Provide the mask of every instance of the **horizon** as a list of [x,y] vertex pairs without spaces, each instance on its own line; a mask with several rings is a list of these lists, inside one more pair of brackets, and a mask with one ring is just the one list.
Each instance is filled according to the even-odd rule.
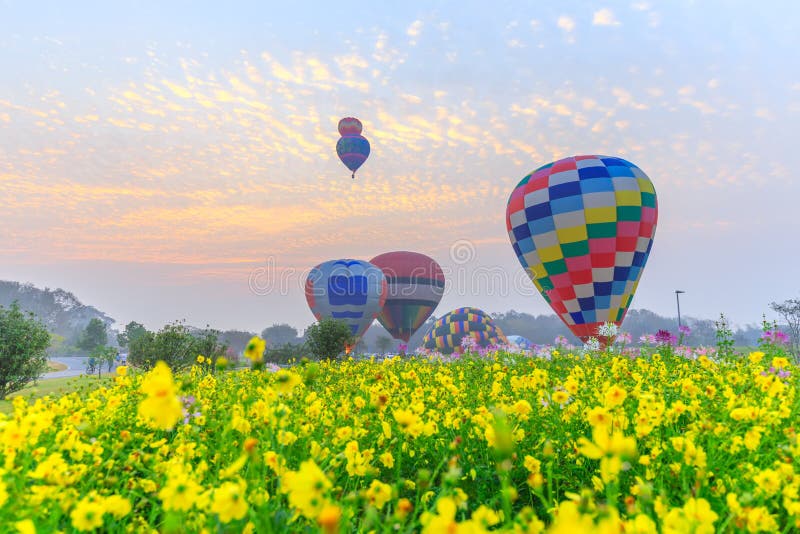
[[[367,260],[387,251],[416,250],[439,261],[451,284],[434,315],[465,305],[489,312],[554,313],[523,273],[505,229],[505,205],[516,184],[536,167],[573,154],[603,154],[625,158],[646,172],[656,187],[660,211],[653,247],[631,307],[675,316],[675,290],[681,290],[681,316],[712,319],[723,313],[737,326],[778,318],[768,303],[797,297],[796,267],[800,253],[789,245],[800,184],[792,178],[800,157],[792,145],[800,112],[800,72],[789,69],[800,43],[792,23],[800,14],[800,4],[783,4],[780,10],[720,2],[570,2],[528,8],[467,2],[454,11],[442,2],[358,10],[359,3],[316,4],[316,9],[242,2],[229,6],[121,2],[80,7],[5,0],[0,21],[0,136],[4,149],[0,155],[0,278],[66,290],[115,319],[118,328],[134,320],[154,330],[174,320],[258,332],[274,323],[287,323],[301,331],[314,321],[303,294],[304,274],[323,261],[341,257]],[[346,115],[360,118],[373,152],[354,178],[336,157],[337,121]]]

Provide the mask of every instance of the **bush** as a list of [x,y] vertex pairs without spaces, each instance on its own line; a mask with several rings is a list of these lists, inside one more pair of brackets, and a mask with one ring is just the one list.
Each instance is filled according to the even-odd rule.
[[268,346],[265,352],[264,361],[268,363],[281,364],[286,364],[293,360],[298,363],[307,353],[306,346],[289,343],[285,343],[285,344],[273,347]]
[[174,370],[185,368],[193,364],[201,354],[215,362],[218,357],[225,354],[226,346],[219,343],[216,330],[204,330],[198,335],[194,335],[184,326],[180,324],[169,324],[156,333],[147,331],[142,333],[130,342],[128,361],[131,365],[145,369],[151,369],[157,361],[161,360]]
[[0,399],[21,389],[30,382],[39,378],[47,369],[47,359],[46,350],[50,343],[50,335],[43,324],[30,313],[26,314],[20,310],[18,305],[15,301],[8,310],[0,306]]
[[325,318],[310,326],[306,331],[306,347],[311,355],[317,359],[324,360],[331,360],[336,358],[344,352],[347,347],[352,347],[356,341],[349,326],[342,321],[330,318]]

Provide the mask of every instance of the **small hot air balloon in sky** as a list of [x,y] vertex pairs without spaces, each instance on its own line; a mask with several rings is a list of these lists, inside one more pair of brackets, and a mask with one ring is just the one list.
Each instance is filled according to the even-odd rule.
[[479,347],[487,347],[491,345],[508,344],[507,339],[500,328],[495,325],[489,315],[479,309],[470,307],[465,307],[453,310],[437,320],[423,339],[422,346],[428,350],[434,350],[444,354],[450,354],[454,352],[462,352],[462,342],[465,337],[470,337]]
[[312,312],[318,320],[327,317],[342,320],[348,324],[356,338],[362,337],[383,307],[387,293],[387,286],[385,277],[380,269],[368,262],[350,259],[328,261],[314,267],[307,278],[305,288],[306,298]]
[[365,162],[370,153],[370,145],[367,139],[361,135],[362,129],[362,124],[357,118],[349,117],[345,117],[339,121],[338,128],[341,138],[338,140],[336,148],[338,156],[345,166],[352,171],[352,178],[354,178],[355,171]]
[[445,282],[443,270],[435,260],[421,253],[402,251],[383,253],[369,262],[381,269],[386,277],[388,286],[388,295],[382,311],[378,317],[379,321],[393,337],[408,343],[410,338],[416,331],[430,316],[442,298]]
[[657,222],[657,199],[653,184],[646,174],[634,164],[617,157],[587,155],[570,157],[542,166],[523,178],[512,192],[507,205],[506,221],[510,239],[518,259],[548,303],[574,334],[585,341],[596,335],[598,327],[605,322],[621,324],[629,307],[651,249]]

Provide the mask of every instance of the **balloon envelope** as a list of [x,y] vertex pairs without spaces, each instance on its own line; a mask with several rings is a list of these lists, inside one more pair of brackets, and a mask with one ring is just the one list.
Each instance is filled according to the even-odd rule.
[[342,320],[349,325],[354,336],[359,339],[366,331],[382,309],[387,293],[386,279],[379,268],[366,261],[347,259],[328,261],[314,267],[307,278],[305,288],[306,298],[313,313],[318,320],[327,317]]
[[388,293],[386,301],[378,319],[387,331],[395,338],[408,343],[410,338],[416,331],[430,316],[442,298],[445,281],[444,274],[439,264],[431,258],[423,254],[406,251],[383,253],[369,261],[381,269],[387,280]]
[[520,348],[526,350],[530,349],[534,347],[534,343],[532,341],[525,337],[517,335],[508,335],[507,337],[508,341],[511,345],[515,345]]
[[370,145],[366,138],[357,134],[356,136],[348,136],[342,137],[338,140],[336,150],[340,159],[345,165],[349,169],[354,173],[366,160],[370,153]]
[[338,130],[341,136],[359,136],[362,132],[362,124],[359,119],[352,117],[345,117],[340,120],[338,124]]
[[510,240],[520,262],[544,298],[575,335],[584,340],[597,335],[597,327],[605,322],[621,323],[628,309],[650,252],[657,223],[657,199],[653,184],[644,172],[633,164],[621,158],[591,155],[569,157],[541,167],[522,179],[508,200],[506,219]]
[[496,326],[488,315],[480,309],[469,307],[464,307],[453,310],[437,320],[423,339],[423,348],[430,350],[434,350],[444,354],[450,354],[454,352],[462,352],[462,342],[465,337],[471,337],[480,347],[487,347],[491,345],[507,344],[507,339],[500,328]]

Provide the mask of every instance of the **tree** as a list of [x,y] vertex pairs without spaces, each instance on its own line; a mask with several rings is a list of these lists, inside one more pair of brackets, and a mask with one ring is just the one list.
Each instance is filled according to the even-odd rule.
[[382,354],[386,354],[393,345],[392,339],[387,336],[381,335],[377,340],[376,344],[378,351]]
[[47,361],[46,350],[50,343],[50,335],[42,323],[35,319],[34,314],[24,314],[15,301],[8,310],[0,306],[0,399],[13,392],[21,389],[30,382],[39,378],[47,369]]
[[[99,377],[101,375],[102,367],[105,362],[108,368],[108,372],[111,372],[117,354],[117,350],[113,347],[101,345],[94,348],[89,355],[90,361],[94,360]],[[95,366],[90,364],[92,370]]]
[[256,334],[252,332],[235,330],[226,330],[220,334],[219,338],[220,342],[228,346],[237,359],[243,352],[249,342]]
[[207,329],[194,336],[183,324],[169,324],[156,333],[146,332],[130,342],[128,360],[131,365],[145,369],[151,369],[159,359],[175,371],[191,366],[201,354],[215,362],[219,356],[224,355],[227,347],[219,342],[217,337],[218,332]]
[[796,354],[800,348],[800,299],[789,299],[781,303],[772,302],[770,305],[771,309],[780,315],[786,323],[789,333],[792,351]]
[[311,355],[319,359],[335,359],[345,351],[346,347],[354,345],[355,339],[349,326],[342,321],[330,318],[325,318],[307,328],[305,335],[306,341],[306,345]]
[[106,345],[108,340],[107,331],[107,324],[97,317],[90,320],[82,334],[78,343],[78,347],[88,352],[92,351],[97,347]]
[[298,344],[298,330],[287,324],[274,324],[271,326],[266,328],[262,331],[261,336],[267,343],[269,345],[281,346],[287,344]]
[[120,347],[128,347],[130,343],[140,336],[147,332],[146,328],[141,324],[132,320],[125,327],[123,332],[117,334],[117,339]]

